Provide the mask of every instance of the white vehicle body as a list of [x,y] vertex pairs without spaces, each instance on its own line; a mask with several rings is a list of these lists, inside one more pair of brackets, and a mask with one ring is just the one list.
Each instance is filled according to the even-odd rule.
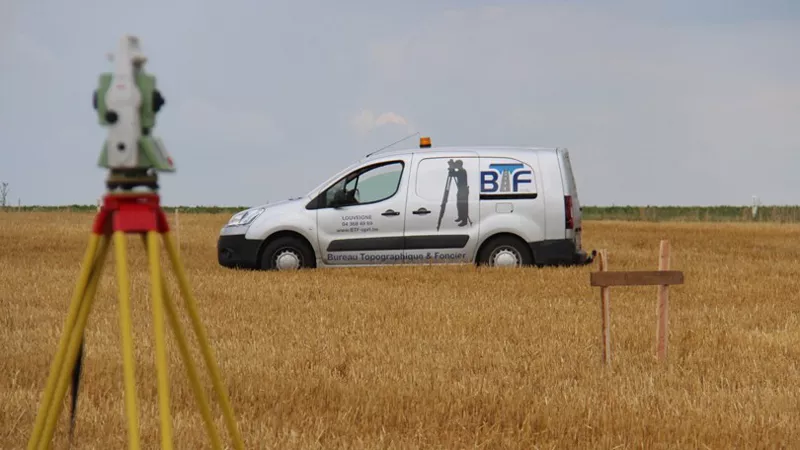
[[581,210],[568,151],[561,148],[487,147],[446,147],[413,149],[389,152],[363,159],[334,175],[303,197],[254,207],[236,214],[221,230],[218,242],[218,259],[221,266],[259,269],[280,269],[411,264],[479,263],[493,265],[566,265],[591,263],[593,258],[581,249]]

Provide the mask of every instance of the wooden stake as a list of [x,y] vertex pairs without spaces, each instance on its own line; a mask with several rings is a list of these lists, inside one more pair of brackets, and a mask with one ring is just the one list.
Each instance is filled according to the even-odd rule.
[[[610,286],[601,286],[601,302],[602,324],[602,352],[603,364],[610,365],[611,356],[610,337]],[[608,271],[608,266],[607,251],[604,249],[599,252],[599,271],[604,272]]]
[[[663,361],[667,359],[668,314],[669,299],[668,295],[669,285],[658,285],[657,306],[656,350],[658,360]],[[659,261],[659,270],[664,271],[669,270],[670,264],[670,251],[669,242],[665,240],[661,240],[660,244]]]

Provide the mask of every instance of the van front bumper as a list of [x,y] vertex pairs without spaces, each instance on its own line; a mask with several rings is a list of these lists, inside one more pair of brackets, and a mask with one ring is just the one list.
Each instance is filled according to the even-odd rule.
[[548,240],[529,243],[534,259],[536,265],[547,266],[562,266],[587,265],[593,262],[597,252],[594,250],[589,254],[583,250],[576,249],[574,241],[569,239],[557,239],[555,240]]
[[229,268],[235,268],[258,269],[260,265],[258,257],[261,241],[259,240],[246,239],[245,235],[241,234],[239,235],[223,235],[218,238],[217,248],[218,262],[221,266]]

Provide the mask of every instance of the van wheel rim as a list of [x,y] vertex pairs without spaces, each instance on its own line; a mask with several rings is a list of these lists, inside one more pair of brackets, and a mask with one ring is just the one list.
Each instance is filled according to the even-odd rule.
[[490,259],[492,266],[501,267],[515,267],[520,265],[521,257],[520,253],[515,249],[511,247],[500,247],[493,251]]
[[277,254],[274,260],[276,269],[281,270],[296,270],[300,268],[302,263],[302,259],[300,255],[296,252],[290,249],[286,249],[277,253]]

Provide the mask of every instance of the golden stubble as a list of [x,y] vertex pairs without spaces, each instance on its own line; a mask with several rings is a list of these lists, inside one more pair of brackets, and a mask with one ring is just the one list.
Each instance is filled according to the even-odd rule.
[[[491,270],[468,267],[397,267],[319,270],[285,274],[222,269],[216,262],[216,235],[227,215],[182,214],[180,220],[181,253],[247,448],[786,448],[800,445],[800,322],[800,225],[760,224],[585,222],[584,247],[608,249],[610,270],[657,269],[659,240],[670,239],[673,269],[685,272],[686,284],[670,288],[669,360],[665,365],[655,361],[656,287],[611,288],[612,367],[601,365],[599,289],[589,287],[589,273],[597,267]],[[91,213],[0,213],[0,448],[24,448],[29,437],[51,362],[56,349],[92,221]],[[127,445],[114,256],[110,253],[87,329],[86,355],[74,444],[79,448],[123,448]],[[141,240],[131,235],[128,244],[141,431],[144,449],[160,446],[153,333],[146,260]],[[167,330],[171,405],[176,448],[209,448],[208,439],[171,331]],[[200,373],[210,396],[218,430],[228,443],[221,412],[205,370]],[[56,448],[66,448],[69,404],[67,399],[55,435]],[[174,275],[167,271],[171,296],[180,300]],[[203,368],[195,337],[190,335],[196,363]],[[162,267],[170,268],[162,245]]]

